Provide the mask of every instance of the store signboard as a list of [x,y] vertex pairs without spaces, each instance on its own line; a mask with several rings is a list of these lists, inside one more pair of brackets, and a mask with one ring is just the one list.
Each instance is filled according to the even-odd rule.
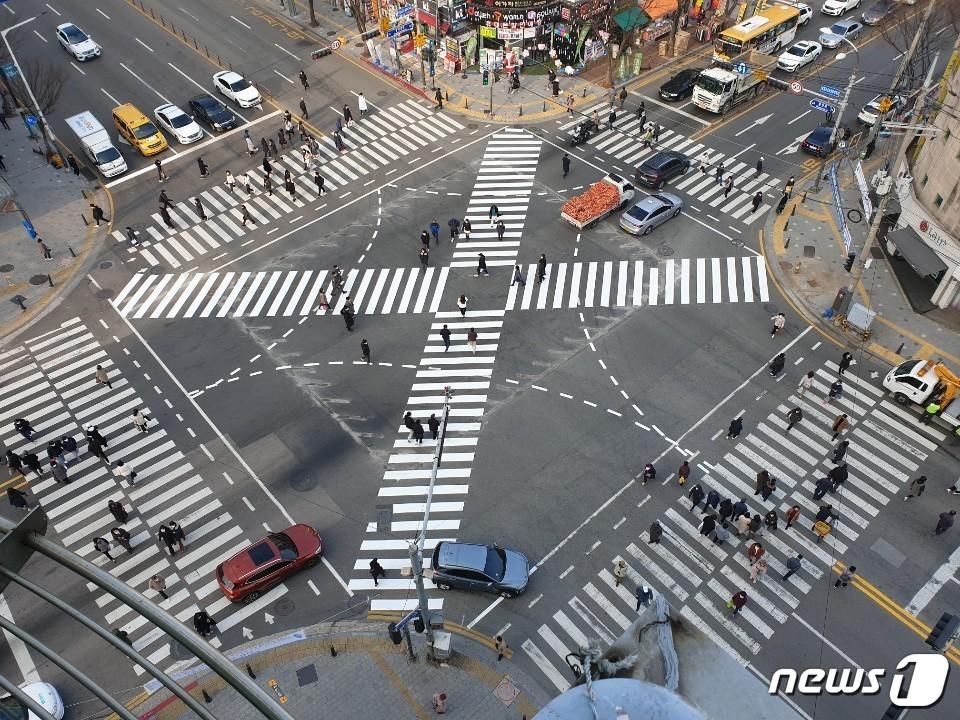
[[495,39],[497,38],[497,28],[484,26],[479,27],[481,37],[485,37]]
[[500,25],[509,24],[519,24],[528,25],[549,23],[560,18],[560,2],[552,2],[538,5],[515,9],[499,7],[486,7],[467,3],[467,14],[472,20]]

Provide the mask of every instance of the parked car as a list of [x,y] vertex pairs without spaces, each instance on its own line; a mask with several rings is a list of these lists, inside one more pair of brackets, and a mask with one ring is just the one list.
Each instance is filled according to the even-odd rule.
[[214,85],[218,92],[234,101],[242,108],[246,108],[262,104],[262,99],[259,92],[245,78],[233,71],[222,71],[213,75]]
[[859,38],[863,30],[863,26],[860,22],[850,19],[836,22],[828,28],[822,28],[818,40],[825,48],[835,49],[846,39],[851,41]]
[[700,68],[687,68],[682,70],[671,78],[659,88],[659,95],[663,100],[673,101],[680,100],[692,96],[694,84],[702,69]]
[[174,137],[180,144],[189,144],[200,140],[203,136],[203,131],[190,115],[174,104],[165,104],[154,109],[154,116],[160,126]]
[[102,52],[102,47],[77,26],[72,23],[64,23],[56,27],[56,36],[62,47],[76,59],[81,62],[100,56]]
[[864,24],[874,26],[879,24],[896,10],[898,4],[893,0],[879,0],[863,11],[861,18]]
[[828,155],[835,149],[837,137],[831,143],[831,136],[833,132],[833,127],[829,125],[822,125],[810,133],[801,143],[801,149],[806,152],[818,156],[824,156]]
[[629,233],[639,235],[647,235],[654,229],[668,220],[677,216],[681,213],[683,206],[683,200],[674,194],[661,192],[647,196],[631,208],[622,214],[620,221],[620,227]]
[[813,8],[809,5],[803,3],[789,2],[780,2],[779,4],[792,6],[797,8],[799,11],[798,27],[803,27],[809,23],[813,15]]
[[[46,710],[57,720],[62,720],[64,713],[64,704],[58,692],[54,686],[45,682],[37,682],[19,686],[20,690]],[[0,698],[0,717],[4,720],[40,720],[37,715],[30,711],[9,693]]]
[[822,47],[818,42],[807,40],[802,40],[795,43],[780,55],[777,64],[778,68],[787,72],[795,72],[819,57],[822,52]]
[[[903,109],[905,102],[905,97],[899,96],[877,95],[868,103],[864,107],[858,115],[858,122],[865,125],[872,126],[876,123],[878,118],[891,114],[899,113]],[[888,100],[890,103],[888,108],[885,112],[881,112],[880,105],[883,100]]]
[[488,545],[443,541],[436,545],[432,558],[433,582],[440,590],[458,589],[478,590],[496,593],[505,598],[510,598],[525,592],[529,577],[529,560],[519,552],[494,545]]
[[684,174],[690,169],[691,160],[680,152],[667,150],[655,153],[645,161],[636,169],[635,176],[639,183],[658,190],[673,177]]
[[299,570],[312,567],[320,562],[323,546],[319,533],[309,525],[297,524],[281,532],[271,533],[265,538],[251,545],[217,566],[216,571],[217,582],[224,595],[233,602],[251,602],[258,598],[268,589]]
[[834,16],[839,16],[860,6],[861,0],[826,0],[821,7],[822,14]]
[[237,121],[236,116],[222,103],[212,96],[204,94],[196,96],[190,99],[189,104],[190,110],[194,117],[204,123],[212,130],[220,132],[236,127]]

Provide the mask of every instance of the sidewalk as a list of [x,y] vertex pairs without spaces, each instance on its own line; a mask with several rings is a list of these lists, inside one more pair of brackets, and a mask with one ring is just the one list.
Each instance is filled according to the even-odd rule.
[[[96,226],[85,226],[83,218],[90,218],[89,203],[94,197],[109,218],[112,212],[104,193],[82,173],[78,177],[68,168],[59,171],[46,163],[43,157],[32,150],[41,146],[30,140],[24,127],[14,115],[8,119],[11,130],[0,129],[0,151],[7,169],[2,175],[3,212],[0,219],[0,337],[7,336],[34,321],[57,296],[73,287],[85,270],[87,259],[95,245]],[[31,239],[22,223],[24,219],[14,202],[19,203],[53,256],[51,260],[44,260],[37,240]],[[20,297],[26,311],[13,301]],[[108,229],[105,224],[101,230],[105,235]]]
[[[771,211],[761,232],[761,248],[771,275],[797,311],[811,324],[846,347],[860,343],[856,335],[845,333],[822,313],[833,304],[839,288],[849,284],[850,276],[843,267],[847,251],[834,213],[832,192],[828,181],[824,180],[819,194],[812,191],[814,177],[801,184],[780,216]],[[903,285],[891,267],[891,261],[875,242],[853,299],[878,313],[871,326],[872,336],[863,344],[866,351],[891,364],[914,358],[941,358],[960,366],[960,325],[954,312],[937,309],[924,313],[916,312],[908,300]],[[859,189],[845,161],[839,175],[842,203],[845,209],[860,208]],[[847,222],[854,249],[862,247],[869,228],[869,220],[864,217],[860,223]],[[868,180],[875,169],[867,165],[865,171]]]
[[[406,644],[394,645],[386,635],[387,620],[375,623],[355,622],[316,625],[294,632],[256,641],[227,653],[240,665],[248,664],[260,686],[271,693],[271,681],[277,681],[276,691],[287,697],[283,708],[294,717],[376,718],[380,720],[427,720],[435,715],[431,704],[434,692],[447,694],[447,717],[453,719],[516,720],[531,718],[550,698],[511,662],[512,652],[498,663],[490,640],[465,629],[454,628],[451,659],[441,665],[427,660],[422,635],[413,633],[416,662],[408,658]],[[257,720],[261,716],[217,676],[200,667],[176,678],[198,699],[203,689],[213,698],[207,707],[214,716],[243,720]],[[127,704],[140,719],[171,720],[193,717],[191,712],[165,689]]]

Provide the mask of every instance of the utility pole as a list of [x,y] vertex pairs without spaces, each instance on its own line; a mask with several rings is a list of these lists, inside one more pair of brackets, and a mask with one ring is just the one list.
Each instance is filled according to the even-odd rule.
[[409,544],[409,550],[411,565],[411,570],[416,589],[420,614],[423,620],[428,646],[432,648],[434,644],[434,638],[428,601],[423,580],[423,550],[428,524],[434,489],[443,452],[443,448],[450,407],[450,400],[453,394],[452,389],[448,386],[443,389],[444,403],[440,427],[434,455],[430,480],[421,530],[417,538]]
[[821,184],[828,157],[836,142],[837,132],[846,107],[859,69],[859,53],[856,47],[849,43],[854,50],[856,57],[856,62],[849,79],[844,93],[834,118],[834,122],[828,145],[821,158],[813,190],[814,193],[819,192],[821,188]]

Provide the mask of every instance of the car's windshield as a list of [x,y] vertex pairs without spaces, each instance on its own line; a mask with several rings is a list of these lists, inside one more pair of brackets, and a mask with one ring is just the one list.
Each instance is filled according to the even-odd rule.
[[231,88],[234,92],[239,92],[246,89],[250,87],[250,83],[242,78],[229,84]]
[[121,155],[115,147],[111,146],[109,148],[96,153],[97,164],[102,164],[109,163],[121,158]]
[[281,558],[285,560],[292,560],[296,559],[297,555],[296,545],[290,537],[284,533],[276,533],[269,536],[279,551]]
[[701,75],[697,80],[697,86],[709,93],[714,94],[721,94],[724,90],[724,84],[721,82],[713,78]]
[[830,27],[829,31],[833,34],[840,36],[844,36],[848,30],[848,26],[840,23],[836,23]]
[[792,46],[787,52],[789,54],[802,57],[806,51],[806,47],[796,46]]
[[485,574],[497,581],[502,580],[505,571],[506,557],[505,552],[500,548],[488,548],[487,557],[484,569]]
[[650,213],[639,205],[637,205],[627,212],[629,216],[636,219],[640,221],[644,220]]
[[133,132],[135,137],[140,140],[146,140],[158,134],[157,128],[151,122],[147,122],[133,129]]
[[68,40],[72,44],[78,44],[86,41],[88,37],[85,33],[75,26],[71,26],[63,29],[63,31]]
[[190,117],[184,113],[174,114],[175,115],[168,114],[167,116],[172,127],[179,128],[189,125],[192,121]]

